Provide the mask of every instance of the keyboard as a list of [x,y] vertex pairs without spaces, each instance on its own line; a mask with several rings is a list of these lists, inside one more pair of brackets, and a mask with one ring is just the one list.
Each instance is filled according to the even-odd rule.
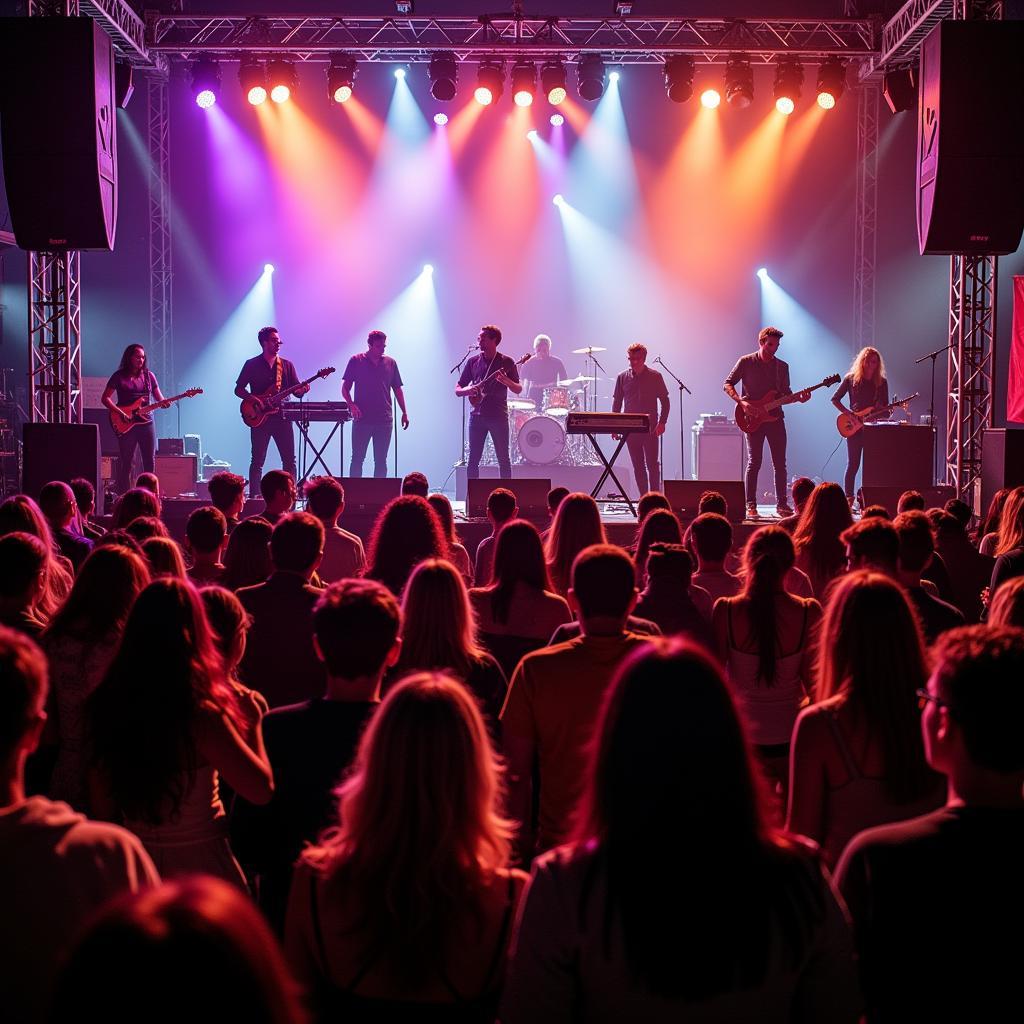
[[640,432],[646,433],[650,432],[649,414],[598,412],[570,412],[567,417],[566,432],[570,434],[628,434]]
[[332,422],[341,423],[348,422],[351,417],[347,403],[343,401],[314,401],[310,402],[284,402],[281,407],[283,416],[287,421],[312,422]]

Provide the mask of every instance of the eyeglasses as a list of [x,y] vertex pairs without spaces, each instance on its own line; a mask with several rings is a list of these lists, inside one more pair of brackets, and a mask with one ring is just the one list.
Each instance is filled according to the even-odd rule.
[[938,707],[945,708],[952,712],[952,706],[948,703],[925,689],[918,689],[915,691],[918,699],[918,708],[923,711],[928,703],[933,703]]

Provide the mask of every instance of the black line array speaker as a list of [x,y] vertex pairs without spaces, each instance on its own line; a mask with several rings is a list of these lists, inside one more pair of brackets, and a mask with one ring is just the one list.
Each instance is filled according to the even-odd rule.
[[1016,252],[1024,230],[1024,64],[1024,21],[960,21],[944,20],[935,28],[921,46],[918,118],[917,218],[920,252],[926,254],[1000,255]]
[[8,205],[17,245],[29,250],[113,250],[115,237],[117,205],[117,177],[114,55],[110,37],[93,18],[46,17],[0,18],[0,134]]
[[23,427],[23,492],[37,500],[41,489],[48,482],[57,480],[68,482],[77,477],[83,477],[93,482],[98,495],[102,495],[102,486],[99,429],[95,423],[69,424],[29,423]]

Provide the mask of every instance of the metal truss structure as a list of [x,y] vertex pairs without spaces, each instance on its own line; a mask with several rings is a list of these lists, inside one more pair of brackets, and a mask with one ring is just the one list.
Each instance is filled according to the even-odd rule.
[[854,304],[852,345],[855,352],[868,345],[875,345],[875,300],[877,237],[877,178],[880,90],[876,83],[866,82],[857,90],[858,116],[856,168],[854,250]]
[[32,422],[73,423],[82,421],[81,368],[81,293],[80,252],[29,252],[29,370],[31,386],[30,418]]
[[170,119],[167,76],[155,75],[150,77],[147,86],[147,112],[149,167],[148,179],[150,308],[149,342],[147,356],[166,394],[173,392],[175,378],[172,321],[172,249],[169,170],[170,156]]

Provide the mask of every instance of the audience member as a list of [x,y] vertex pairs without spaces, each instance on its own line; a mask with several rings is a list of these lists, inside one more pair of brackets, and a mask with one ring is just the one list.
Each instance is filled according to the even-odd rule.
[[11,630],[0,627],[0,876],[0,895],[4,924],[0,931],[1,988],[4,1018],[19,1024],[39,1024],[46,1020],[58,965],[74,935],[95,910],[121,891],[134,890],[159,881],[155,868],[136,837],[117,826],[92,822],[65,805],[39,796],[26,796],[24,773],[26,758],[37,748],[46,718],[47,674],[45,657],[31,640]]
[[861,512],[861,520],[872,518],[880,518],[888,520],[892,519],[891,514],[885,506],[878,504],[872,504],[864,508]]
[[892,522],[884,517],[863,517],[843,532],[839,538],[846,547],[847,566],[850,571],[863,570],[873,570],[897,579],[899,575],[899,557],[900,545],[899,536]]
[[983,522],[978,531],[979,540],[978,544],[980,553],[984,555],[994,555],[997,542],[1002,513],[1006,500],[1010,493],[1011,488],[1001,488],[994,494]]
[[70,486],[62,481],[54,481],[44,485],[40,492],[39,507],[49,524],[54,543],[61,554],[69,560],[76,573],[92,548],[92,541],[87,539],[72,528],[78,518],[78,511],[73,490]]
[[227,523],[223,513],[214,506],[204,506],[194,510],[189,516],[186,525],[186,536],[189,553],[193,563],[188,572],[189,579],[197,585],[220,582],[226,568],[220,560],[227,541]]
[[[608,683],[626,655],[646,639],[625,629],[627,617],[637,600],[632,561],[621,549],[610,545],[594,545],[581,552],[573,566],[569,599],[583,627],[580,638],[526,655],[515,670],[502,716],[503,743],[510,773],[508,806],[513,817],[522,824],[516,841],[524,864],[535,853],[564,843],[572,831],[572,814],[584,779],[585,755]],[[539,812],[536,834],[532,824],[532,791],[535,760],[539,784]]]
[[269,523],[261,518],[256,517],[241,521],[230,535],[224,557],[225,570],[220,582],[226,588],[235,591],[265,582],[273,570],[269,547],[273,529]]
[[73,570],[70,561],[57,553],[48,524],[37,504],[27,495],[17,494],[5,499],[0,506],[0,537],[13,532],[22,532],[32,535],[42,542],[45,552],[46,563],[43,575],[43,587],[34,607],[34,615],[46,622],[57,610],[70,591],[73,580]]
[[240,475],[225,471],[221,471],[212,475],[208,482],[208,489],[211,502],[225,517],[228,536],[239,524],[241,514],[244,508],[246,479]]
[[900,513],[893,522],[899,538],[899,578],[918,614],[926,643],[930,645],[941,632],[964,624],[964,616],[957,608],[928,593],[922,585],[921,578],[922,571],[932,557],[934,546],[930,523],[923,512],[914,510]]
[[682,544],[655,543],[649,548],[646,573],[646,586],[639,596],[636,607],[638,617],[654,622],[663,634],[672,636],[681,634],[711,650],[714,646],[710,623],[712,605],[710,597],[702,588],[692,584],[693,562],[689,553]]
[[157,498],[158,502],[161,500],[161,491],[159,478],[154,472],[142,472],[136,479],[134,487],[150,491]]
[[1018,486],[1013,489],[1007,498],[1002,513],[997,543],[994,550],[995,561],[990,580],[990,592],[994,594],[1004,581],[1024,574],[1024,486]]
[[429,483],[427,477],[421,472],[415,471],[407,474],[402,480],[400,493],[403,495],[415,495],[423,498],[427,498],[429,493]]
[[725,568],[725,562],[733,544],[733,529],[727,518],[717,513],[705,513],[697,517],[690,526],[689,531],[697,561],[697,569],[691,581],[708,593],[713,605],[719,598],[735,596],[742,588],[742,579]]
[[339,790],[338,826],[299,859],[289,901],[286,946],[293,967],[310,992],[322,1019],[445,1019],[488,1022],[496,1017],[511,926],[526,878],[509,867],[510,825],[501,816],[500,770],[477,705],[462,685],[442,675],[423,674],[410,677],[388,695],[362,737],[354,769]]
[[829,583],[846,568],[845,550],[839,536],[852,524],[851,512],[843,489],[838,483],[826,482],[818,485],[811,493],[793,537],[797,554],[796,565],[809,576],[815,597],[823,597]]
[[267,802],[273,790],[271,769],[263,747],[260,724],[265,704],[253,693],[233,686],[224,673],[198,593],[189,582],[168,578],[154,581],[139,594],[125,625],[122,641],[106,675],[85,705],[93,763],[89,784],[90,807],[107,820],[119,818],[141,839],[163,878],[196,873],[210,874],[244,887],[246,882],[228,844],[226,814],[217,789],[220,775],[241,796],[253,802]]
[[111,1024],[133,1024],[142,1017],[154,1024],[191,1021],[201,1024],[234,1020],[254,1024],[305,1024],[298,988],[291,978],[278,945],[258,911],[237,889],[213,877],[196,877],[172,882],[114,902],[92,921],[76,943],[58,980],[51,1024],[70,1024],[84,1019],[102,1020]]
[[980,592],[989,584],[994,566],[994,558],[980,554],[969,538],[962,518],[945,511],[939,517],[933,534],[937,553],[942,559],[949,576],[951,601],[963,614],[969,624],[979,621],[983,608]]
[[0,624],[35,639],[39,637],[47,623],[39,607],[45,588],[45,575],[48,553],[42,541],[29,533],[13,532],[0,537]]
[[698,501],[697,514],[713,513],[728,518],[728,506],[726,498],[720,492],[712,490],[706,490],[701,495]]
[[1001,584],[990,601],[987,619],[988,624],[994,626],[1012,626],[1024,628],[1024,575],[1012,578]]
[[793,735],[787,829],[819,843],[826,865],[834,866],[848,841],[862,829],[927,813],[942,803],[941,782],[925,763],[916,693],[926,681],[925,658],[917,619],[903,591],[889,576],[858,570],[837,580],[826,608],[819,647],[816,694],[817,703],[799,713]]
[[177,543],[168,537],[160,536],[154,536],[146,539],[142,542],[142,550],[148,564],[152,578],[167,577],[182,580],[188,579],[188,574],[181,550]]
[[[318,566],[323,549],[324,531],[321,522],[308,512],[294,512],[281,517],[270,536],[270,552],[273,570],[266,582],[236,590],[237,596],[252,619],[252,627],[240,670],[242,681],[262,694],[272,708],[319,696],[323,691],[325,675],[313,643],[313,609],[322,592],[308,582]],[[232,541],[241,532],[241,524],[232,536]]]
[[494,556],[494,547],[497,536],[504,525],[517,517],[518,513],[517,499],[513,492],[505,488],[495,488],[489,495],[487,501],[487,516],[492,528],[491,534],[480,541],[476,550],[474,576],[477,586],[488,586],[492,580]]
[[671,505],[665,494],[659,491],[649,491],[640,497],[637,503],[637,523],[642,524],[649,514],[656,509],[664,509],[671,512]]
[[160,503],[157,497],[150,489],[135,487],[121,494],[115,503],[113,513],[113,529],[125,529],[133,520],[143,517],[150,517],[159,520],[161,509]]
[[113,529],[106,532],[94,542],[94,550],[103,547],[118,547],[126,549],[144,559],[144,554],[140,543],[129,533],[122,529]]
[[265,508],[257,515],[273,525],[294,508],[297,494],[294,478],[290,472],[274,469],[264,474],[260,483],[260,489]]
[[1024,710],[1024,632],[1017,629],[972,626],[949,631],[936,641],[934,670],[921,696],[924,751],[930,765],[947,777],[947,806],[927,816],[862,832],[847,848],[835,875],[853,919],[869,1020],[1000,1020],[1015,1015],[1009,1008],[1019,1004],[1020,921],[1024,906],[1024,880],[1020,868],[1024,851],[1024,748],[1019,737]]
[[566,597],[571,584],[572,567],[578,554],[586,548],[596,544],[603,545],[608,543],[597,504],[590,495],[577,492],[569,494],[560,504],[553,521],[546,549],[549,572],[554,591]]
[[[547,507],[549,520],[549,524],[541,534],[542,543],[546,545],[553,520],[559,506],[564,499],[570,493],[569,488],[559,485],[550,489],[547,496]],[[655,492],[648,492],[649,495]]]
[[919,511],[924,512],[926,507],[925,499],[919,491],[910,489],[903,492],[898,499],[897,510],[897,515],[907,511]]
[[521,916],[500,1016],[504,1024],[592,1019],[662,1021],[858,1021],[860,1006],[852,938],[838,902],[811,852],[771,829],[740,717],[715,662],[695,646],[659,641],[653,649],[632,656],[620,671],[603,703],[573,842],[536,861]]
[[953,498],[947,501],[943,508],[946,513],[953,516],[961,526],[965,534],[969,531],[973,518],[973,512],[971,506],[961,499]]
[[792,535],[795,531],[808,499],[815,488],[814,480],[804,476],[794,478],[790,490],[793,502],[794,514],[781,519],[777,524]]
[[652,543],[661,543],[678,545],[682,543],[682,533],[678,519],[671,511],[657,509],[650,512],[640,525],[634,558],[636,582],[638,587],[642,587],[645,581],[648,550]]
[[358,536],[339,527],[338,521],[345,508],[345,494],[342,485],[332,476],[313,477],[305,486],[306,510],[320,520],[324,528],[324,552],[317,572],[322,581],[327,584],[346,578],[353,578],[361,575],[367,563],[362,541]]
[[154,538],[170,539],[169,532],[162,520],[152,516],[141,516],[132,520],[123,530],[132,537],[141,545],[147,540]]
[[220,658],[225,677],[234,688],[244,689],[239,677],[239,667],[246,648],[248,633],[253,622],[236,595],[222,586],[211,584],[202,588],[199,593],[211,632],[211,639]]
[[396,597],[400,597],[407,581],[415,567],[426,558],[446,558],[447,548],[438,517],[426,499],[413,495],[405,495],[393,500],[385,506],[375,522],[370,538],[368,565],[365,575],[384,584]]
[[443,534],[448,546],[448,558],[463,577],[467,587],[473,586],[473,566],[467,550],[460,542],[455,529],[453,512],[451,503],[447,496],[441,493],[435,493],[429,495],[427,500],[435,512],[441,524]]
[[70,485],[74,495],[79,514],[79,523],[83,536],[91,540],[96,540],[106,532],[92,520],[95,510],[96,494],[94,484],[89,480],[83,477],[78,477],[71,480]]

